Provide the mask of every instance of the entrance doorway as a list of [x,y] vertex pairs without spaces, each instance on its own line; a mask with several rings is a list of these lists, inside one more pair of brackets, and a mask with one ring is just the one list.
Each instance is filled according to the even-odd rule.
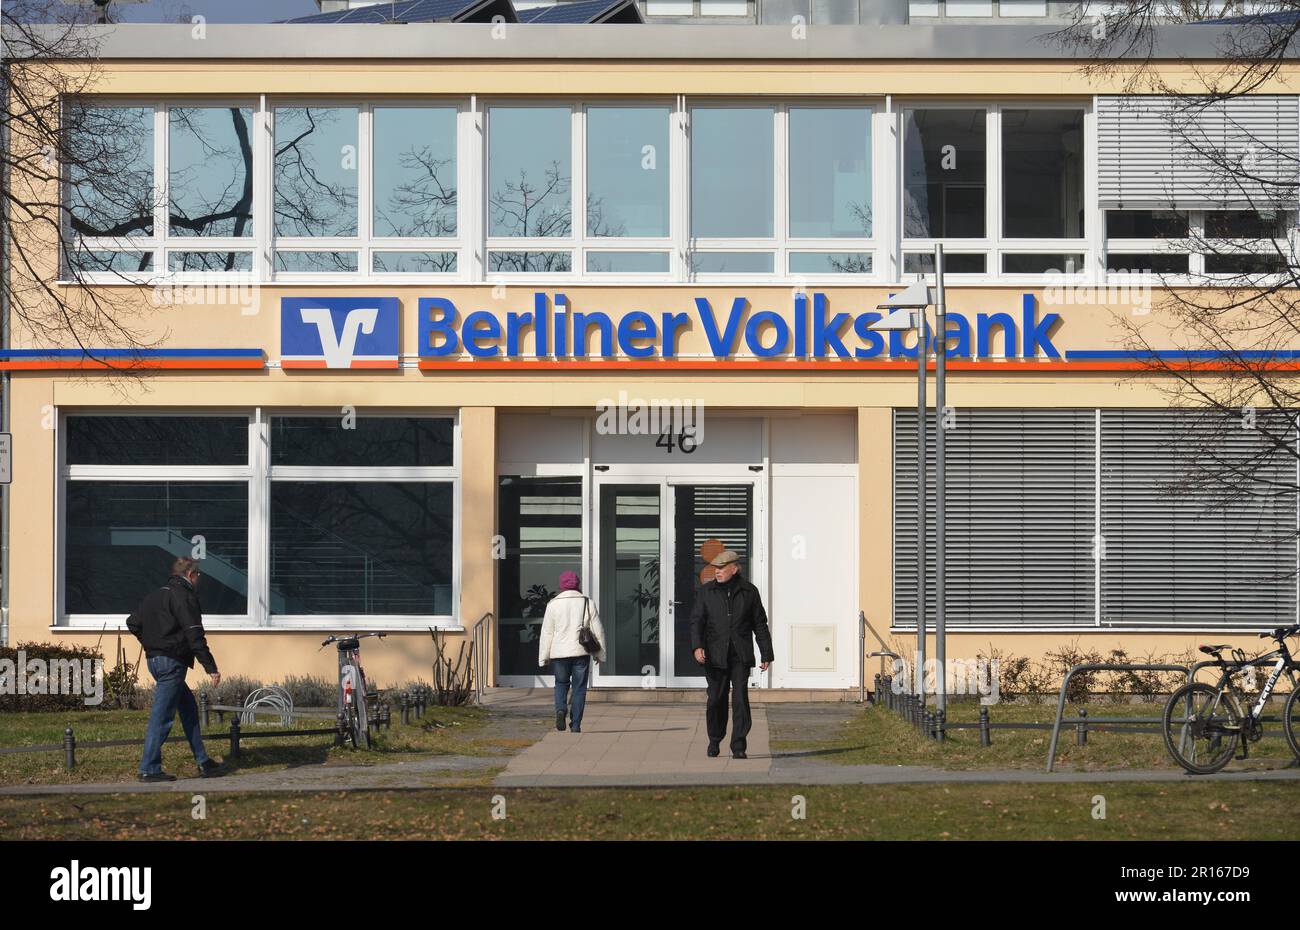
[[699,586],[712,575],[707,561],[724,548],[739,553],[744,574],[761,578],[761,556],[755,540],[756,516],[763,484],[755,479],[697,479],[654,477],[596,477],[595,562],[595,595],[605,631],[606,662],[598,666],[592,683],[600,685],[646,687],[704,687],[702,668],[694,661],[689,621]]

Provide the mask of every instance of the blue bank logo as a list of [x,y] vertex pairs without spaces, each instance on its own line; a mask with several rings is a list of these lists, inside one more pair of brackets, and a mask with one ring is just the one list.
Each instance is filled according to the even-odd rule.
[[309,297],[286,297],[281,300],[281,367],[286,368],[346,369],[369,368],[399,368],[400,301],[395,297],[331,298]]

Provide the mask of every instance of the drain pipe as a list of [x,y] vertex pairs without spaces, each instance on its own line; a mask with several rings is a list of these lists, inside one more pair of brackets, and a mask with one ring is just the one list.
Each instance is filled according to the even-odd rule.
[[[0,284],[0,351],[7,351],[10,343],[10,251],[9,220],[11,215],[7,195],[10,183],[9,168],[7,162],[0,164],[0,191],[4,192],[0,222],[0,267],[3,280]],[[10,580],[10,517],[11,485],[2,485],[0,489],[0,647],[9,646]],[[7,370],[0,373],[0,432],[11,433],[11,373]],[[0,61],[0,88],[9,89],[10,66],[7,61]],[[0,138],[0,150],[9,151],[10,129],[6,120]]]

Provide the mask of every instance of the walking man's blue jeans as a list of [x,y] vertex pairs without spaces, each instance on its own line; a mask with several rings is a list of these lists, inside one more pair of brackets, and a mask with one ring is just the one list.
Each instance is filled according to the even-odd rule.
[[580,730],[585,703],[590,667],[590,655],[552,659],[555,682],[555,708],[557,713],[566,710],[571,683],[572,685],[572,706],[570,712],[570,729]]
[[197,763],[202,766],[210,760],[202,741],[198,708],[192,693],[185,683],[186,667],[175,659],[163,655],[147,659],[148,668],[156,683],[140,769],[141,774],[157,774],[162,772],[162,749],[178,711],[185,735],[190,745]]

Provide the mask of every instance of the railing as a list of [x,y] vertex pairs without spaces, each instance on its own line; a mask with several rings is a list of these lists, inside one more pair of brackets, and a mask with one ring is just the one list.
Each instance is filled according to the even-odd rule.
[[495,629],[496,625],[494,612],[488,611],[473,626],[471,632],[472,665],[473,683],[476,703],[481,705],[490,667],[495,655],[490,646],[494,644]]
[[[897,659],[898,655],[890,650],[879,634],[866,619],[864,611],[859,611],[859,703],[866,703],[865,674],[865,662],[868,657],[881,657],[881,670],[876,679],[878,682],[885,677],[884,659],[887,657]],[[868,629],[880,645],[880,650],[867,653],[865,644],[866,633]],[[879,696],[875,699],[879,702]]]

